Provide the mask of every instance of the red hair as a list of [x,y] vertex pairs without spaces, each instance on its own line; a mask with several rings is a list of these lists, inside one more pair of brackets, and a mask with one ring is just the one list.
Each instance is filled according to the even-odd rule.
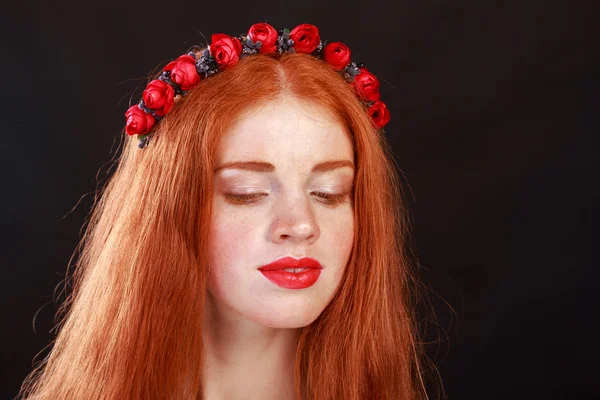
[[305,54],[260,54],[243,59],[239,64],[201,82],[160,121],[147,148],[140,150],[136,138],[124,135],[124,149],[115,172],[94,205],[90,221],[78,249],[82,249],[73,276],[73,291],[60,309],[61,323],[52,351],[27,377],[18,395],[32,399],[190,399],[202,394],[204,294],[206,290],[207,240],[212,209],[213,155],[220,138],[227,130],[235,115],[254,105],[278,98],[282,93],[323,105],[346,126],[355,150],[355,241],[343,280],[332,301],[315,321],[301,330],[294,371],[297,398],[302,400],[345,399],[413,400],[426,398],[423,372],[430,361],[425,357],[415,315],[415,298],[420,296],[407,245],[409,226],[396,167],[382,131],[376,129],[349,84],[325,62]]

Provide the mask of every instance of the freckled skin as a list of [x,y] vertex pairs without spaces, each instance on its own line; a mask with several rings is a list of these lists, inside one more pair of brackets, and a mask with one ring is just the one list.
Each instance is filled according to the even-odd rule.
[[[210,255],[208,291],[218,318],[276,328],[296,328],[308,325],[318,317],[331,300],[340,283],[351,253],[354,234],[354,218],[352,198],[352,185],[354,174],[352,168],[344,167],[321,173],[310,173],[314,164],[330,160],[354,160],[352,145],[342,125],[333,119],[329,112],[316,104],[285,97],[246,112],[223,137],[216,154],[216,166],[232,161],[260,160],[273,164],[277,170],[270,172],[261,172],[232,169],[221,170],[215,176],[214,201]],[[287,289],[276,286],[260,273],[258,268],[284,256],[315,258],[324,268],[318,280],[312,287],[301,289]],[[226,198],[226,193],[263,195],[243,204],[232,203]],[[347,194],[345,203],[329,204],[314,193]]]

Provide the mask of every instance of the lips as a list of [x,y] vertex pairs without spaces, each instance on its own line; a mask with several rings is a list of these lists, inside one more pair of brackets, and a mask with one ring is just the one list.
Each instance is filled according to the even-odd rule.
[[263,266],[258,269],[264,271],[279,270],[289,268],[300,268],[321,269],[323,268],[317,260],[310,258],[304,257],[306,258],[296,259],[292,257],[285,257]]
[[[309,287],[315,284],[319,277],[323,268],[319,262],[313,259],[309,258],[296,259],[291,257],[284,257],[274,262],[258,268],[264,276],[272,282],[281,287],[289,289],[300,289]],[[285,270],[290,269],[295,272]]]

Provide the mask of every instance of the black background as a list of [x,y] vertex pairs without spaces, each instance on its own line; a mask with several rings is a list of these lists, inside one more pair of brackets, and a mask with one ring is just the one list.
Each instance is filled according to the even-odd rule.
[[255,2],[115,1],[25,1],[1,6],[0,19],[2,117],[0,121],[2,181],[2,298],[2,398],[11,398],[30,369],[33,357],[48,344],[56,305],[52,303],[53,290],[60,284],[93,199],[96,183],[106,182],[130,100],[137,102],[151,70],[184,53],[193,44],[204,44],[212,33],[244,34],[253,23],[265,21],[280,29],[307,22],[319,27],[323,40],[344,42],[352,49],[355,61],[362,62],[382,81],[381,93],[393,116],[386,130],[401,169],[424,281],[432,288],[439,325],[429,339],[440,341],[428,350],[438,365],[449,399],[587,399],[600,395],[597,331],[592,328],[598,316],[598,263],[593,250],[597,237],[591,215],[599,193],[595,171],[598,140],[598,11],[591,2],[458,0],[452,1],[317,1],[281,2],[263,0]]

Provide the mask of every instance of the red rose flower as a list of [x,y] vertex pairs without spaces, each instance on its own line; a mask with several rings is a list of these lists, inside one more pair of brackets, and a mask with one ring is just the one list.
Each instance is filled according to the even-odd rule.
[[163,68],[164,71],[171,71],[171,80],[179,85],[182,90],[186,91],[192,88],[200,81],[200,77],[196,71],[195,61],[194,57],[186,54],[179,57],[176,61],[172,61]]
[[316,49],[320,42],[320,37],[318,29],[316,26],[309,24],[302,24],[297,26],[290,32],[289,36],[294,42],[293,48],[298,52],[305,53],[312,53]]
[[140,135],[148,133],[152,128],[156,121],[154,117],[139,108],[137,104],[129,108],[125,114],[126,120],[126,133],[129,135]]
[[377,100],[373,105],[369,107],[368,112],[371,118],[377,127],[381,128],[389,122],[390,118],[390,114],[385,104],[381,100]]
[[252,25],[248,32],[248,37],[255,43],[259,40],[262,44],[259,53],[271,53],[276,51],[276,45],[278,36],[278,32],[270,25],[266,23],[258,23],[253,25]]
[[235,65],[239,60],[242,50],[242,45],[238,39],[224,34],[212,34],[212,42],[210,46],[210,53],[221,68],[226,68]]
[[337,70],[341,70],[349,64],[350,60],[350,49],[344,44],[340,42],[331,42],[325,46],[324,51],[324,59]]
[[375,101],[380,98],[379,87],[379,83],[378,79],[365,68],[360,68],[360,73],[354,77],[354,80],[352,84],[356,92],[361,99],[369,101]]
[[167,83],[157,79],[150,82],[143,93],[143,99],[146,106],[154,110],[158,116],[163,116],[170,110],[174,103],[174,89]]

